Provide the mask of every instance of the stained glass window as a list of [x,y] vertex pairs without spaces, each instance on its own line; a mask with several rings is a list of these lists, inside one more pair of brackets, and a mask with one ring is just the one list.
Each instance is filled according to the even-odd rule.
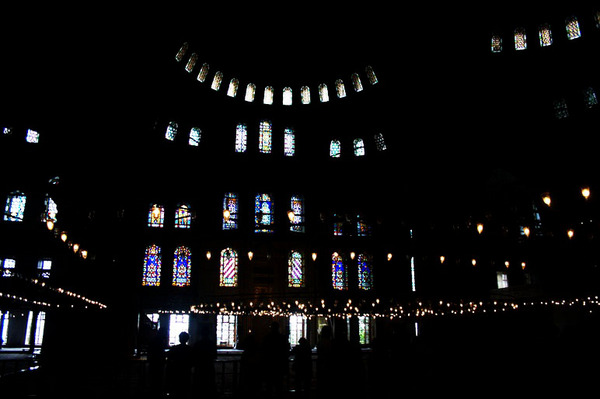
[[330,157],[335,158],[340,158],[341,154],[341,144],[339,140],[332,140],[330,143]]
[[252,83],[248,83],[246,89],[245,97],[245,101],[249,102],[253,102],[255,98],[256,86]]
[[576,17],[572,16],[568,18],[567,18],[565,22],[566,26],[567,38],[570,40],[576,39],[580,37],[581,37],[581,32],[578,20]]
[[371,66],[367,66],[366,69],[367,76],[369,81],[371,85],[374,85],[378,83],[378,79],[372,67]]
[[30,129],[28,129],[26,135],[26,142],[31,143],[39,143],[39,134],[37,131]]
[[325,84],[321,84],[318,86],[319,94],[319,98],[321,102],[328,102],[329,100],[328,88],[327,87]]
[[183,58],[188,49],[189,45],[188,42],[185,42],[180,48],[175,57],[178,62],[182,61]]
[[11,135],[13,131],[13,128],[11,127],[4,127],[3,130],[3,134],[6,135]]
[[369,254],[360,253],[357,258],[358,266],[358,285],[359,289],[365,290],[369,290],[373,288],[373,275],[372,258]]
[[270,121],[264,120],[260,122],[259,133],[259,149],[261,153],[271,153],[272,143],[272,125]]
[[26,195],[20,192],[12,192],[7,198],[4,215],[4,220],[14,222],[22,222],[24,218],[25,207],[26,203]]
[[357,156],[364,156],[365,154],[365,148],[363,139],[359,138],[358,138],[353,141],[354,148],[354,155]]
[[348,290],[348,277],[347,272],[342,256],[335,251],[332,255],[332,285],[333,289],[340,290]]
[[374,136],[376,147],[376,149],[379,151],[384,151],[388,148],[387,147],[385,143],[384,137],[382,133],[378,133]]
[[214,76],[213,79],[211,86],[212,89],[216,91],[217,91],[220,89],[223,78],[223,74],[221,71],[217,71]]
[[274,205],[270,194],[258,194],[255,198],[255,233],[272,233],[274,225]]
[[597,105],[598,105],[598,101],[597,96],[595,90],[591,87],[589,87],[584,90],[584,102],[587,109],[591,108]]
[[204,62],[201,68],[197,77],[197,80],[202,83],[205,82],[207,76],[209,71],[209,64],[205,63]]
[[47,195],[46,194],[45,203],[45,210],[44,214],[42,218],[42,222],[56,222],[57,220],[57,214],[58,212],[57,205],[53,199]]
[[559,99],[561,100],[557,100],[553,103],[554,113],[555,117],[558,119],[564,119],[568,117],[569,115],[566,101],[563,99]]
[[345,86],[342,80],[341,79],[337,79],[335,83],[336,89],[336,93],[338,98],[342,98],[346,97],[346,93]]
[[14,276],[14,272],[16,264],[16,261],[13,259],[4,259],[0,261],[0,266],[1,277],[10,277]]
[[308,86],[302,86],[301,89],[301,100],[302,104],[309,104],[311,103],[310,94],[310,90]]
[[362,83],[358,74],[357,73],[353,73],[351,76],[352,83],[353,87],[356,92],[361,92],[363,89]]
[[189,58],[187,63],[185,67],[185,69],[188,73],[192,72],[192,71],[194,68],[198,58],[198,56],[196,53],[192,53]]
[[174,141],[178,131],[178,123],[173,121],[172,121],[170,122],[169,122],[165,133],[165,137],[167,140]]
[[494,53],[500,53],[502,50],[502,38],[498,35],[492,35],[491,42],[491,51]]
[[46,279],[50,278],[50,274],[52,267],[52,261],[48,259],[45,259],[38,261],[37,269],[39,278]]
[[146,248],[144,262],[142,282],[142,286],[160,286],[161,262],[162,262],[161,255],[161,248],[156,245],[151,245]]
[[523,50],[527,48],[527,43],[525,30],[522,28],[516,28],[514,32],[514,37],[515,49],[518,50]]
[[285,87],[283,90],[283,105],[292,105],[292,89],[289,87]]
[[371,235],[371,229],[370,225],[363,220],[359,218],[356,223],[357,227],[357,236],[362,237],[367,237]]
[[238,152],[245,152],[247,149],[247,125],[242,123],[239,123],[236,128],[235,151]]
[[192,215],[188,204],[182,204],[177,208],[175,216],[175,227],[178,228],[186,229],[191,227],[191,223]]
[[190,131],[189,136],[188,144],[191,146],[198,146],[200,142],[201,136],[201,129],[197,127],[192,127]]
[[541,47],[546,47],[552,45],[553,41],[552,37],[552,33],[549,24],[545,24],[540,26],[538,31],[539,35],[539,42]]
[[290,221],[290,231],[295,232],[301,232],[301,233],[305,231],[304,222],[304,201],[302,197],[297,195],[292,195],[290,202],[290,209],[293,213],[293,217]]
[[339,221],[334,221],[333,226],[333,235],[336,236],[342,236],[343,234],[343,222]]
[[273,97],[274,93],[273,88],[274,87],[268,86],[266,88],[265,86],[264,94],[263,103],[267,105],[272,105],[273,103]]
[[228,89],[227,95],[231,97],[235,97],[237,94],[237,92],[239,84],[239,80],[235,78],[234,78],[232,79],[231,80]]
[[367,345],[371,343],[371,316],[358,316],[359,334],[359,343],[362,345]]
[[172,285],[180,287],[188,286],[190,285],[191,265],[191,253],[190,249],[184,246],[181,246],[176,249],[174,253],[173,270],[173,278]]
[[238,198],[237,193],[229,192],[225,194],[223,202],[223,219],[222,226],[223,230],[234,230],[238,228],[237,220],[238,218]]
[[289,128],[285,128],[284,131],[284,155],[289,157],[290,156],[294,156],[295,154],[295,134],[293,129]]
[[164,207],[157,204],[153,204],[150,208],[148,216],[148,227],[155,227],[162,228],[164,225]]
[[288,287],[292,287],[297,288],[304,286],[304,257],[300,252],[296,251],[292,251],[288,257]]
[[238,279],[238,255],[236,251],[230,248],[227,248],[221,251],[220,262],[220,287],[237,287]]

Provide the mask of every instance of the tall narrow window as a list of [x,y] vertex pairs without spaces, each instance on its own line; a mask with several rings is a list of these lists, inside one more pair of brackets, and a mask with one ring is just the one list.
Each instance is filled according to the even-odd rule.
[[26,195],[21,192],[17,191],[12,193],[8,195],[5,208],[4,217],[4,221],[18,222],[22,222],[24,218],[25,207],[26,203]]
[[42,218],[42,222],[49,223],[47,222],[51,222],[53,223],[57,222],[57,214],[58,212],[57,205],[53,199],[48,195],[46,195],[45,202],[45,210],[44,214]]
[[514,38],[515,50],[525,50],[527,47],[527,43],[525,30],[522,28],[516,28],[514,32]]
[[230,248],[227,248],[221,251],[220,260],[220,287],[237,287],[238,281],[238,255],[236,251]]
[[364,156],[365,154],[365,148],[363,139],[359,138],[358,138],[353,141],[354,148],[354,155],[357,156]]
[[237,92],[239,84],[239,80],[235,78],[231,79],[228,89],[227,94],[227,95],[231,97],[235,97],[237,94]]
[[39,261],[38,262],[37,269],[38,277],[42,279],[46,279],[50,278],[50,275],[52,267],[52,261],[48,259],[44,259]]
[[568,117],[569,115],[566,101],[563,99],[558,100],[554,101],[553,106],[554,110],[554,114],[557,119],[564,119]]
[[259,152],[267,154],[271,153],[272,145],[272,125],[270,121],[264,120],[260,122],[259,131]]
[[372,258],[369,254],[360,253],[357,258],[358,268],[358,285],[359,289],[364,290],[371,290],[373,287],[373,273]]
[[378,79],[372,67],[371,66],[367,66],[366,69],[367,76],[369,81],[371,85],[374,85],[378,83]]
[[544,24],[540,26],[538,31],[539,35],[539,42],[541,47],[546,47],[552,45],[553,41],[552,37],[552,33],[549,24]]
[[194,68],[198,58],[198,56],[196,53],[192,53],[189,58],[187,63],[185,67],[185,69],[188,73],[192,72]]
[[189,332],[189,314],[169,314],[169,345],[172,346],[180,344],[179,337],[180,333],[185,332]]
[[319,94],[319,98],[321,102],[328,102],[329,100],[328,88],[327,87],[325,84],[320,84],[318,87]]
[[497,288],[499,289],[508,288],[508,276],[506,272],[499,271],[498,273],[497,271]]
[[212,89],[216,91],[217,91],[220,89],[223,78],[223,74],[221,71],[217,71],[214,76],[213,79],[211,86]]
[[204,62],[197,77],[197,80],[202,83],[204,83],[208,74],[209,70],[209,64],[205,63]]
[[191,227],[192,214],[190,210],[189,205],[185,204],[181,204],[176,210],[175,219],[175,228],[187,229]]
[[362,83],[358,74],[357,73],[353,73],[351,76],[352,84],[355,91],[356,92],[361,92],[363,89]]
[[500,53],[502,50],[502,39],[500,35],[494,34],[491,39],[491,52],[494,53]]
[[150,207],[148,218],[148,227],[153,227],[162,228],[164,225],[164,208],[162,205],[154,204]]
[[332,285],[333,289],[338,290],[348,290],[348,277],[347,270],[344,263],[342,256],[335,251],[332,255]]
[[412,292],[416,292],[416,276],[415,259],[413,255],[410,259],[411,277],[411,286]]
[[187,51],[189,46],[188,42],[185,42],[180,48],[177,53],[175,57],[177,62],[181,62]]
[[565,21],[567,37],[569,40],[573,40],[578,38],[581,37],[581,32],[578,20],[576,17],[572,16],[568,18]]
[[304,257],[300,252],[296,251],[292,251],[288,257],[288,287],[299,288],[304,286]]
[[270,194],[258,194],[255,198],[255,233],[272,233],[274,225],[274,205]]
[[376,148],[379,151],[385,151],[387,148],[385,142],[384,137],[382,133],[376,133],[374,137]]
[[165,132],[165,138],[170,141],[174,141],[176,137],[178,130],[178,123],[173,121],[171,121],[170,123],[169,121],[167,128]]
[[151,245],[146,248],[144,262],[142,282],[142,286],[159,286],[160,284],[161,265],[162,261],[161,256],[161,248],[156,245]]
[[256,88],[256,86],[252,83],[248,83],[246,87],[245,100],[247,102],[253,102],[255,98]]
[[298,344],[300,338],[307,338],[307,317],[302,314],[295,314],[289,316],[289,342],[292,347]]
[[217,317],[217,329],[216,334],[217,338],[216,341],[218,347],[227,348],[234,348],[238,340],[237,335],[237,315],[218,314]]
[[341,79],[337,79],[335,83],[336,89],[336,93],[338,98],[344,98],[346,97],[346,93],[345,86],[342,80]]
[[283,90],[283,105],[287,105],[288,106],[292,105],[292,89],[289,87],[285,87]]
[[359,343],[362,345],[369,345],[371,342],[371,332],[372,320],[371,316],[358,316],[359,336]]
[[357,236],[360,237],[367,237],[371,236],[371,228],[369,224],[363,220],[358,215],[357,219],[358,218],[356,223],[357,229]]
[[247,125],[242,123],[241,123],[237,125],[236,130],[235,147],[235,151],[240,153],[242,152],[246,152],[247,148]]
[[330,152],[330,157],[335,158],[340,158],[341,156],[341,145],[339,140],[332,140],[330,143],[330,149],[329,154]]
[[26,142],[31,143],[39,143],[39,134],[37,131],[30,129],[28,129],[26,135]]
[[264,92],[263,103],[267,105],[272,105],[273,103],[273,96],[274,94],[273,87],[269,86],[266,86]]
[[285,128],[284,131],[284,155],[288,157],[294,156],[295,154],[295,134],[293,129],[291,128]]
[[15,259],[2,259],[4,260],[0,260],[0,276],[3,277],[10,277],[14,276],[16,263]]
[[238,228],[238,198],[237,193],[229,192],[225,194],[223,202],[223,219],[222,226],[223,230],[234,230]]
[[302,197],[298,195],[292,195],[290,202],[290,209],[292,213],[290,215],[290,231],[303,233],[305,231],[304,222],[304,201]]
[[191,266],[191,253],[190,249],[184,246],[181,246],[176,249],[174,253],[173,268],[173,278],[172,285],[174,286],[181,287],[190,286]]
[[584,90],[583,95],[584,93],[584,101],[585,107],[589,109],[594,107],[598,105],[598,101],[597,96],[595,90],[591,87],[589,87]]
[[198,146],[200,142],[202,132],[200,128],[196,127],[192,127],[190,131],[189,136],[188,144],[191,146]]
[[310,94],[310,90],[308,86],[302,86],[301,89],[301,103],[304,104],[310,104],[311,102]]

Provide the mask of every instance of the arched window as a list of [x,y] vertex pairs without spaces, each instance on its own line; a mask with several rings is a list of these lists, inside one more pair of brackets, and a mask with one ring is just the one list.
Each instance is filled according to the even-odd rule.
[[151,245],[146,248],[145,252],[143,272],[142,281],[142,286],[160,286],[161,262],[162,262],[161,255],[161,248],[156,245]]
[[191,227],[191,221],[192,215],[189,206],[186,204],[182,204],[177,208],[175,216],[175,227],[178,228],[187,229]]
[[273,93],[274,95],[273,87],[269,86],[267,86],[266,88],[265,86],[264,92],[263,103],[267,105],[272,105],[273,103]]
[[174,253],[173,270],[173,278],[172,285],[179,287],[190,286],[191,266],[191,253],[190,249],[184,246],[181,246],[176,249]]
[[337,79],[335,83],[336,89],[336,93],[338,98],[344,98],[346,97],[346,93],[345,86],[342,80],[341,79]]
[[195,53],[192,53],[189,58],[187,63],[185,67],[185,70],[189,73],[191,73],[193,70],[197,61],[198,57],[199,56]]
[[342,256],[335,251],[332,255],[332,285],[333,289],[338,290],[348,290],[348,276],[346,267]]
[[284,131],[284,155],[290,157],[295,155],[295,134],[293,129],[289,128],[285,128]]
[[46,193],[45,202],[45,210],[44,214],[42,218],[42,222],[53,222],[53,223],[57,222],[57,215],[58,211],[56,202],[47,194]]
[[200,142],[201,136],[201,129],[197,127],[192,127],[190,131],[189,136],[188,144],[191,146],[198,146]]
[[496,53],[500,53],[502,50],[502,39],[500,35],[494,34],[491,39],[491,52]]
[[154,204],[150,207],[148,218],[148,227],[153,227],[162,228],[164,225],[164,208],[162,205]]
[[301,103],[304,104],[309,104],[311,103],[310,94],[310,90],[308,86],[302,86],[301,89]]
[[177,62],[183,61],[182,60],[185,55],[187,51],[189,46],[188,42],[185,42],[180,48],[175,57]]
[[25,207],[26,203],[26,195],[19,191],[17,191],[9,194],[7,198],[4,215],[4,220],[14,222],[22,222],[24,218]]
[[329,100],[328,88],[327,87],[325,84],[321,84],[318,86],[319,94],[319,98],[321,102],[328,102]]
[[220,287],[237,287],[238,281],[238,255],[236,251],[231,248],[227,248],[222,250],[220,256]]
[[515,50],[525,50],[527,47],[527,43],[525,30],[522,28],[518,28],[514,30],[514,38]]
[[220,88],[222,81],[223,77],[223,73],[221,71],[217,71],[214,76],[213,79],[211,86],[212,89],[216,91],[218,91]]
[[304,213],[304,200],[302,196],[296,195],[292,195],[290,202],[290,209],[292,213],[290,215],[290,231],[303,233],[305,231],[304,222],[305,218]]
[[271,195],[263,193],[256,195],[255,200],[255,233],[272,233],[274,225],[274,204],[272,200]]
[[539,42],[541,47],[546,47],[552,45],[553,41],[552,37],[552,33],[549,24],[544,24],[539,27],[538,33],[539,35]]
[[260,121],[259,132],[259,152],[267,154],[271,153],[272,145],[272,126],[271,122],[267,120]]
[[197,80],[202,83],[205,82],[207,76],[209,71],[209,64],[205,63],[204,62],[197,77]]
[[292,89],[289,87],[285,87],[283,90],[283,105],[288,105],[286,106],[292,105]]
[[380,151],[384,151],[387,149],[384,138],[382,133],[376,133],[374,137],[377,150]]
[[565,22],[566,28],[567,37],[569,40],[573,40],[578,38],[581,37],[581,32],[578,20],[575,16],[570,16],[572,17],[567,18]]
[[255,98],[256,86],[252,83],[248,83],[246,88],[245,99],[246,102],[253,102]]
[[554,114],[557,119],[564,119],[568,117],[569,115],[566,101],[563,99],[558,100],[554,101],[553,106],[554,110]]
[[357,258],[358,268],[358,285],[359,289],[364,290],[369,290],[373,288],[373,276],[372,257],[369,255],[364,253],[360,253]]
[[335,158],[340,158],[341,156],[341,145],[339,140],[332,140],[330,143],[330,157]]
[[584,90],[583,95],[584,93],[584,99],[585,107],[589,109],[594,107],[598,105],[598,101],[597,96],[595,90],[591,87],[589,87]]
[[235,97],[237,94],[237,92],[239,84],[239,80],[235,78],[234,78],[232,79],[231,80],[228,89],[227,95],[231,97]]
[[363,139],[359,138],[358,138],[353,141],[354,150],[354,155],[357,156],[364,156],[365,154],[365,148]]
[[288,257],[288,287],[299,288],[304,287],[305,280],[304,277],[304,258],[301,252],[295,251],[291,251]]
[[173,121],[169,122],[165,133],[165,137],[167,140],[174,141],[176,137],[178,130],[178,123]]
[[358,74],[357,73],[353,73],[351,76],[352,83],[354,88],[355,92],[361,92],[363,89],[362,83]]
[[234,230],[238,228],[237,219],[238,221],[238,198],[237,193],[229,192],[225,193],[223,203],[223,219],[222,226],[223,230]]
[[236,152],[245,152],[247,148],[247,125],[242,123],[239,123],[236,128],[235,149]]
[[371,66],[367,66],[366,68],[366,72],[368,77],[368,79],[371,85],[374,85],[378,83],[378,79],[372,67]]

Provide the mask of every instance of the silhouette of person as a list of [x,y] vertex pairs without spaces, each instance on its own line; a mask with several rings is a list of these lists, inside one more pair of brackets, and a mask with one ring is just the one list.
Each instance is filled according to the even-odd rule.
[[267,396],[280,397],[283,393],[283,386],[284,378],[289,368],[290,345],[287,339],[279,330],[279,323],[272,321],[269,332],[264,337],[262,349],[263,359],[265,387]]
[[209,326],[203,325],[200,330],[200,335],[198,341],[193,345],[194,365],[194,392],[202,392],[202,396],[208,398],[215,398],[217,394],[215,368],[215,362],[217,355],[217,349],[216,342],[211,338]]
[[312,377],[312,351],[306,337],[299,338],[298,344],[290,351],[293,357],[293,362],[294,380],[296,392],[305,397],[307,396],[310,390]]
[[236,348],[243,350],[240,361],[240,379],[238,389],[239,397],[248,398],[258,398],[261,390],[260,367],[260,352],[258,342],[254,334],[249,333],[241,343]]
[[162,329],[154,330],[154,335],[150,341],[147,352],[147,357],[149,370],[150,388],[153,395],[158,397],[162,395],[164,388],[165,373],[166,355],[166,351],[169,347],[168,342],[168,338],[165,330],[161,328]]
[[333,355],[332,328],[328,325],[324,325],[321,329],[317,346],[317,362],[316,367],[317,391],[318,397],[330,397],[333,392],[333,372],[334,362]]
[[184,398],[189,397],[191,384],[191,375],[193,363],[193,355],[192,348],[187,344],[190,337],[186,331],[179,334],[179,344],[171,347],[167,354],[167,374],[168,390],[170,394],[177,398]]

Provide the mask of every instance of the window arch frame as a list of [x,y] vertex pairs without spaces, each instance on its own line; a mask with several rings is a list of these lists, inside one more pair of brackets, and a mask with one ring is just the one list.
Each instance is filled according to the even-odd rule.
[[238,286],[239,262],[239,256],[236,250],[232,249],[231,247],[227,247],[221,251],[220,255],[220,259],[219,286],[222,287],[234,288]]

